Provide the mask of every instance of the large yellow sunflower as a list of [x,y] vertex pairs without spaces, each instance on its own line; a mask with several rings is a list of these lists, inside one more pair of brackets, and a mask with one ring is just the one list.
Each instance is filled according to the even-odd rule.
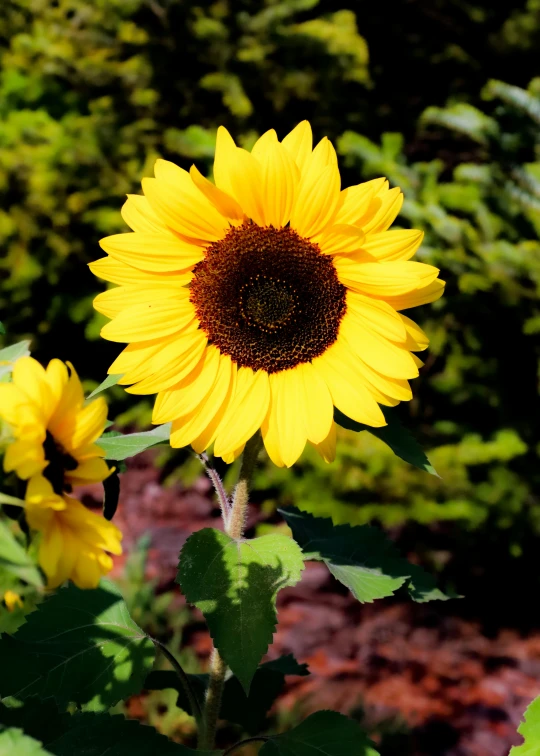
[[91,264],[94,274],[119,286],[97,296],[94,307],[112,319],[102,330],[103,338],[129,344],[109,368],[133,394],[157,394],[153,417],[154,423],[172,422],[171,445],[178,447],[190,444],[199,453],[214,443],[214,454],[230,462],[242,452],[245,442],[260,428],[269,457],[278,465],[293,465],[309,440],[328,461],[335,455],[334,405],[351,419],[376,427],[386,423],[379,405],[393,406],[412,397],[408,380],[418,375],[419,359],[410,352],[424,349],[428,342],[421,329],[399,311],[438,299],[444,286],[435,267],[411,260],[423,237],[417,230],[387,230],[402,207],[402,193],[381,178],[342,190],[335,149],[325,137],[312,149],[311,127],[304,121],[279,143],[275,130],[266,131],[250,152],[238,147],[224,127],[218,130],[214,169],[215,184],[204,178],[194,165],[188,172],[165,160],[156,161],[154,178],[142,179],[144,196],[129,196],[121,213],[134,232],[107,237],[100,242],[108,256]]
[[15,471],[19,478],[26,480],[38,473],[43,473],[58,495],[74,485],[102,481],[111,473],[104,459],[104,452],[94,443],[104,430],[107,414],[107,405],[103,398],[99,398],[86,405],[80,381],[74,369],[57,359],[51,360],[45,370],[33,357],[22,357],[14,364],[12,382],[0,384],[0,417],[8,424],[13,440],[7,447],[4,459],[5,472]]

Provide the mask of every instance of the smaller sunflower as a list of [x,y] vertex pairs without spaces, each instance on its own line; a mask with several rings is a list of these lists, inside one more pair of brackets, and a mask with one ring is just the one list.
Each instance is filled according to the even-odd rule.
[[0,385],[0,417],[8,424],[13,441],[8,444],[4,459],[4,471],[9,472],[14,471],[19,478],[26,480],[41,472],[50,483],[54,492],[60,495],[75,485],[103,481],[111,472],[103,458],[105,453],[94,443],[104,430],[107,414],[107,406],[104,398],[99,398],[86,405],[80,380],[70,363],[65,364],[57,359],[52,359],[45,370],[33,357],[23,357],[14,364],[12,382]]
[[115,525],[87,509],[82,503],[68,496],[55,493],[50,481],[41,475],[35,475],[29,480],[25,497],[26,505],[25,509],[27,522],[31,529],[40,533],[38,562],[46,574],[49,588],[56,588],[70,578],[78,587],[85,589],[96,588],[101,577],[112,570],[113,562],[109,553],[118,555],[122,553],[121,540],[123,535]]

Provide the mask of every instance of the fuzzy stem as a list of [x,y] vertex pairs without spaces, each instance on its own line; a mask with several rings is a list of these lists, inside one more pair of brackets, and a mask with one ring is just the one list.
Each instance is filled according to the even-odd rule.
[[[239,539],[243,537],[248,506],[249,488],[256,462],[262,443],[260,433],[258,433],[247,442],[242,458],[238,482],[236,486],[229,515],[224,520],[225,532],[234,539]],[[210,670],[210,678],[206,696],[204,715],[204,722],[199,741],[200,750],[210,749],[214,747],[215,736],[227,667],[215,647],[212,652]]]
[[197,455],[213,485],[220,505],[222,517],[225,525],[226,526],[231,510],[231,505],[222,481],[217,471],[210,462],[206,453]]

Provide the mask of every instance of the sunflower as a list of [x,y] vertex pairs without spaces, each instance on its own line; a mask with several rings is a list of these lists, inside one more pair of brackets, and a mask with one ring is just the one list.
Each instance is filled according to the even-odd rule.
[[5,472],[15,471],[19,478],[26,480],[40,472],[48,479],[57,495],[70,490],[73,485],[102,481],[111,473],[103,458],[104,453],[94,442],[102,433],[106,422],[107,406],[102,397],[86,405],[80,380],[72,366],[57,359],[51,360],[45,370],[34,358],[22,357],[15,363],[11,383],[0,384],[0,417],[8,424],[12,442],[8,444],[4,459]]
[[115,525],[87,509],[82,503],[66,495],[58,495],[49,481],[41,475],[35,475],[29,480],[25,498],[26,504],[25,509],[27,522],[31,529],[40,533],[38,560],[47,577],[48,588],[55,588],[70,578],[79,588],[94,588],[98,585],[100,578],[111,570],[113,565],[112,559],[108,552],[121,555],[121,533]]
[[334,407],[356,421],[375,427],[386,425],[380,405],[393,406],[412,397],[408,380],[417,376],[421,361],[411,352],[423,350],[429,342],[420,328],[399,311],[437,300],[445,287],[435,267],[410,260],[422,241],[420,230],[388,230],[402,206],[402,193],[382,178],[341,190],[336,152],[326,137],[313,149],[310,124],[302,122],[280,142],[274,130],[267,131],[249,152],[237,146],[225,128],[218,129],[213,184],[193,166],[189,172],[165,160],[156,161],[154,178],[142,179],[143,196],[130,195],[121,212],[133,232],[106,237],[100,244],[108,256],[89,265],[96,275],[119,286],[97,296],[95,309],[112,319],[102,329],[103,338],[128,344],[109,369],[132,394],[157,394],[152,422],[172,422],[171,445],[178,448],[190,444],[199,453],[214,443],[214,454],[229,462],[241,453],[246,442],[260,427],[267,452],[276,465],[292,466],[310,441],[327,461],[335,457]]

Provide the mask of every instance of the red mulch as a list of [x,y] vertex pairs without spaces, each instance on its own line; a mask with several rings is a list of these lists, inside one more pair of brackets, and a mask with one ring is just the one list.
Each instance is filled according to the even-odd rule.
[[[390,599],[360,606],[329,574],[321,564],[309,564],[299,585],[282,591],[279,597],[279,625],[269,657],[290,653],[310,665],[311,677],[292,678],[276,706],[283,711],[296,707],[304,713],[327,707],[347,713],[364,709],[364,723],[372,727],[393,725],[409,731],[407,756],[507,756],[510,746],[522,741],[516,730],[526,706],[540,691],[540,628],[524,637],[511,627],[501,628],[495,637],[486,637],[479,623],[460,617],[461,601],[422,605]],[[123,530],[126,553],[145,532],[152,534],[147,577],[159,579],[160,588],[170,588],[176,573],[179,549],[190,533],[202,527],[221,527],[208,479],[202,477],[190,489],[160,487],[157,473],[148,463],[152,455],[140,455],[122,479],[122,494],[115,522]],[[207,634],[197,624],[187,640],[205,663],[211,645]],[[87,504],[100,494],[89,486],[85,495]],[[258,512],[251,507],[248,528],[257,522]],[[122,557],[114,567],[117,574],[122,570]]]

